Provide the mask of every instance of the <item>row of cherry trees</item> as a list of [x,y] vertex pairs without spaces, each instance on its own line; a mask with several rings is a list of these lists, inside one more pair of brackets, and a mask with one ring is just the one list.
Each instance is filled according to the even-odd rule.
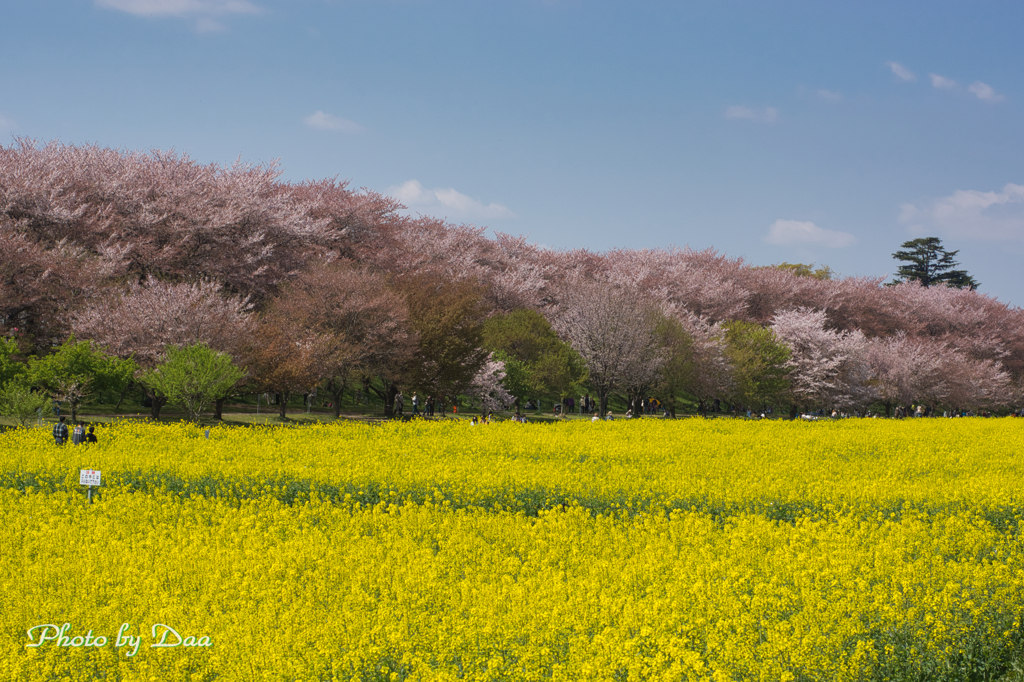
[[[1024,377],[1024,312],[975,291],[904,284],[885,286],[882,277],[831,278],[791,268],[755,267],[711,250],[667,249],[593,251],[545,249],[506,234],[487,239],[482,228],[402,215],[400,203],[372,191],[352,189],[335,179],[287,184],[274,165],[205,165],[173,152],[137,152],[21,140],[0,150],[0,334],[17,339],[22,353],[44,355],[70,336],[94,340],[118,357],[133,357],[142,372],[160,363],[168,346],[201,342],[232,355],[248,375],[236,390],[271,391],[286,396],[320,386],[338,407],[342,392],[358,382],[391,406],[397,391],[415,389],[443,400],[468,391],[491,406],[510,399],[501,365],[517,359],[485,343],[485,321],[520,310],[539,311],[586,365],[587,373],[558,383],[557,393],[591,389],[605,406],[613,394],[635,401],[657,394],[669,405],[682,393],[704,407],[717,399],[756,407],[784,403],[802,409],[862,409],[874,402],[891,408],[916,402],[965,410],[1016,406]],[[156,414],[162,397],[151,393]]]

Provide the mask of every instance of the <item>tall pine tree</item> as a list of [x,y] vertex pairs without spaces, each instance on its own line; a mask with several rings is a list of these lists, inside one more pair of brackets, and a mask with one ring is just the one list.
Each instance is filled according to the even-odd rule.
[[939,283],[956,288],[976,289],[980,284],[965,271],[954,269],[960,264],[953,259],[959,251],[947,252],[937,236],[910,240],[903,243],[900,250],[893,254],[893,258],[907,264],[899,266],[894,283],[909,281],[916,281],[926,288]]

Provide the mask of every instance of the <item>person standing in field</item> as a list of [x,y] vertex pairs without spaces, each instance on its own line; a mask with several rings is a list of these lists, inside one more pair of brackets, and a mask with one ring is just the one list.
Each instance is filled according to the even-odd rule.
[[403,416],[404,404],[404,397],[400,391],[399,391],[395,397],[394,402],[394,411],[397,416]]
[[72,432],[72,444],[77,445],[82,444],[85,440],[85,430],[83,422],[79,421],[75,426]]
[[[98,439],[94,433],[94,426],[91,425],[88,427],[88,431],[85,437],[85,442],[88,444],[98,443]],[[209,431],[207,429],[207,434]]]
[[67,441],[69,434],[67,425],[65,423],[65,417],[61,416],[58,423],[53,426],[53,435],[56,445],[62,445]]
[[418,393],[414,392],[411,400],[412,404],[412,412],[413,416],[417,416],[419,413],[419,402]]

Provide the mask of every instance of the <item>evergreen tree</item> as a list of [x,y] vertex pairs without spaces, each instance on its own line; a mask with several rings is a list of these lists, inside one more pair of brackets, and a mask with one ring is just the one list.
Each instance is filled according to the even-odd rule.
[[899,267],[894,283],[909,281],[916,281],[925,287],[940,283],[957,288],[975,290],[980,284],[965,271],[954,269],[960,264],[953,259],[959,251],[946,252],[938,237],[927,237],[908,241],[901,244],[902,249],[893,254],[894,259],[908,263]]

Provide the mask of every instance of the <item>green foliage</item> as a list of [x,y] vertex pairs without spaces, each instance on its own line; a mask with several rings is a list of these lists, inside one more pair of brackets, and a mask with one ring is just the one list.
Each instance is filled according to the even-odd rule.
[[101,391],[121,392],[136,372],[137,366],[133,359],[123,360],[107,355],[90,341],[75,341],[73,335],[55,352],[40,358],[32,357],[29,362],[28,380],[31,385],[41,387],[56,400],[67,403],[71,410],[73,422],[77,420],[78,408],[85,399]]
[[410,325],[417,338],[417,350],[406,374],[408,383],[429,395],[454,397],[466,389],[487,359],[489,353],[481,348],[483,321],[486,314],[482,288],[469,281],[451,281],[433,276],[426,275],[405,281]]
[[791,356],[791,351],[771,330],[750,322],[732,321],[723,325],[725,330],[726,354],[733,369],[734,399],[741,404],[752,407],[776,403],[789,391],[789,369],[786,365]]
[[483,346],[492,351],[499,351],[510,357],[516,358],[527,363],[534,363],[544,355],[564,345],[546,318],[537,311],[526,309],[519,309],[506,314],[493,316],[485,322],[483,330]]
[[814,263],[808,264],[783,262],[774,266],[777,269],[788,271],[799,277],[812,277],[816,279],[827,281],[833,279],[835,272],[828,266],[822,266],[816,269]]
[[655,330],[659,343],[666,352],[666,360],[662,370],[662,380],[657,392],[660,398],[674,417],[677,409],[676,397],[681,391],[690,391],[697,372],[694,354],[694,340],[678,319],[668,316],[663,316],[656,325]]
[[16,381],[10,381],[0,389],[0,415],[11,417],[17,421],[22,427],[27,427],[31,421],[39,416],[46,416],[52,412],[52,400],[43,391],[32,391],[28,386]]
[[589,374],[587,369],[586,362],[578,352],[569,345],[559,341],[560,345],[542,356],[533,364],[532,371],[533,383],[538,394],[563,398],[579,392],[586,382]]
[[587,378],[586,362],[570,345],[562,341],[544,316],[534,310],[520,309],[506,314],[493,316],[485,322],[483,330],[483,346],[494,353],[494,357],[505,362],[506,378],[502,381],[507,390],[520,400],[530,397],[564,398],[580,390]]
[[24,363],[17,360],[15,356],[17,355],[19,349],[17,343],[12,339],[0,338],[0,387],[4,386],[10,381],[24,375],[26,371],[26,367]]
[[519,400],[533,393],[532,373],[530,367],[527,363],[500,350],[495,350],[493,354],[493,358],[504,363],[505,376],[502,380],[505,389]]
[[181,347],[173,346],[167,347],[164,361],[141,377],[142,383],[163,395],[170,401],[182,405],[189,414],[190,421],[198,422],[200,414],[207,405],[226,394],[241,379],[245,376],[245,372],[235,366],[228,354],[215,351],[202,343]]
[[901,244],[902,249],[892,254],[894,259],[908,263],[899,267],[894,284],[905,281],[918,281],[924,288],[936,284],[943,284],[957,288],[976,289],[980,284],[965,271],[954,269],[960,264],[953,259],[959,251],[947,252],[941,243],[941,239],[934,237],[927,237],[908,241]]

